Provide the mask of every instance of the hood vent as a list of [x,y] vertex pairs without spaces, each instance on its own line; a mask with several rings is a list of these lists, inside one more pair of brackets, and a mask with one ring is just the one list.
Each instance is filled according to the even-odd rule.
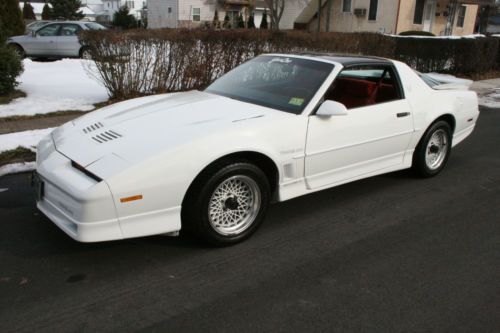
[[121,137],[122,137],[122,135],[114,131],[110,130],[102,132],[101,133],[93,136],[92,137],[93,140],[101,144],[107,142],[112,141]]
[[101,122],[97,122],[97,123],[91,125],[83,128],[83,132],[86,134],[87,134],[103,127],[103,124]]

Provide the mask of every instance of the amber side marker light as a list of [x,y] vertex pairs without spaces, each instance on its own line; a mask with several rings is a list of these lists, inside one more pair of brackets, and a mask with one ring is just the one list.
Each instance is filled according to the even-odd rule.
[[143,199],[143,196],[141,195],[136,195],[134,196],[122,198],[120,198],[120,202],[123,203],[139,200]]

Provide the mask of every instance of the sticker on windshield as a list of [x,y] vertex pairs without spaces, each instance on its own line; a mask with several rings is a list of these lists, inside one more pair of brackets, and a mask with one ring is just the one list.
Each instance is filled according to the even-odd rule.
[[289,104],[297,106],[301,106],[304,102],[304,99],[302,98],[298,98],[294,97],[293,99],[292,97],[288,103]]

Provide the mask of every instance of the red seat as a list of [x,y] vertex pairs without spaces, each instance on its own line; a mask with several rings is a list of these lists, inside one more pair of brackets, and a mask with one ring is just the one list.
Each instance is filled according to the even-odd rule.
[[365,80],[352,78],[339,78],[334,89],[328,99],[332,99],[345,105],[347,109],[375,104],[377,92],[377,84],[373,82]]
[[379,88],[377,93],[376,102],[379,103],[385,102],[393,100],[398,99],[397,92],[394,86],[395,85],[390,84],[382,83]]

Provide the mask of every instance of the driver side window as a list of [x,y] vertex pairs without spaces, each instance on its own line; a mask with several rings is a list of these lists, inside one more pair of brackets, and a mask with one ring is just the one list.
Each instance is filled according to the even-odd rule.
[[399,85],[393,70],[392,66],[358,66],[345,69],[341,72],[325,95],[325,100],[332,100],[344,104],[347,109],[352,109],[362,107],[398,100],[402,98]]
[[38,29],[37,35],[46,37],[49,36],[57,36],[60,26],[59,24],[53,24],[55,25],[50,25],[46,26],[39,30]]

